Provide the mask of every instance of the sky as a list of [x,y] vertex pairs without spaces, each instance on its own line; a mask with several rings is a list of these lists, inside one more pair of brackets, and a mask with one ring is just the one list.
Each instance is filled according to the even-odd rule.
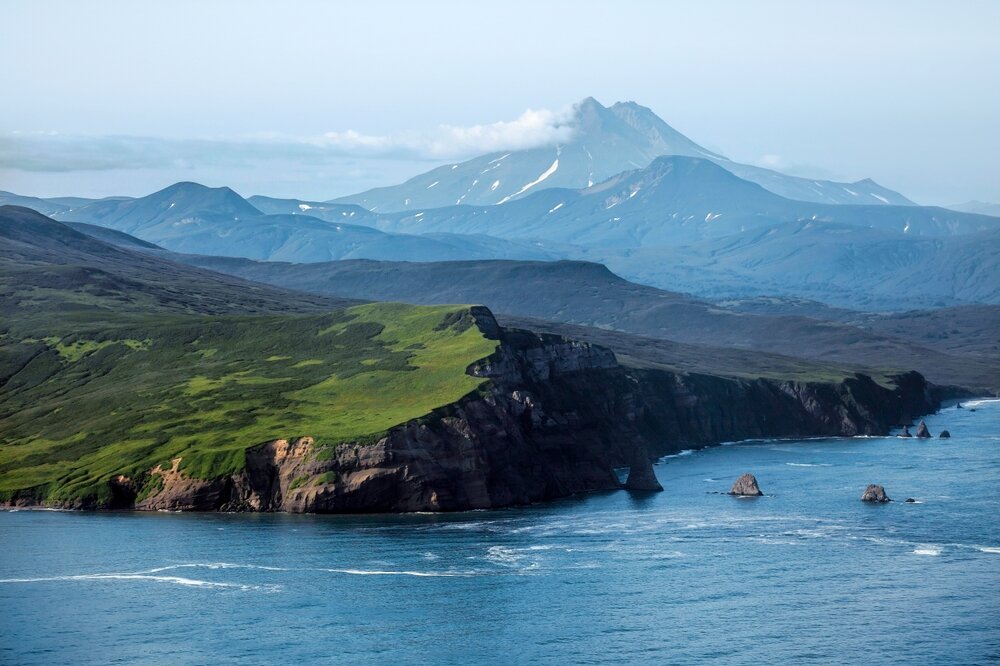
[[1000,200],[1000,1],[695,1],[404,2],[104,1],[3,0],[0,11],[0,189],[35,196],[144,195],[182,179],[232,187],[241,193],[323,200],[397,182],[438,165],[488,152],[558,141],[570,105],[590,95],[607,105],[630,99],[648,107],[692,140],[732,159],[813,177],[853,180],[869,177],[925,205]]

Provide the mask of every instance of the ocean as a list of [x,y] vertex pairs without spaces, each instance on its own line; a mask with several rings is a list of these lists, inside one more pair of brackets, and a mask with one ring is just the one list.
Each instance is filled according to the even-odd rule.
[[[854,438],[756,441],[719,446],[665,458],[654,468],[666,491],[654,494],[598,493],[530,507],[448,514],[348,516],[0,511],[0,664],[411,663],[852,663],[871,662],[936,664],[981,663],[1000,659],[1000,401],[973,401],[926,418],[932,434],[948,428],[952,439]],[[748,499],[723,494],[742,472],[755,473],[765,497]],[[867,506],[858,499],[868,483],[883,484],[894,503]]]

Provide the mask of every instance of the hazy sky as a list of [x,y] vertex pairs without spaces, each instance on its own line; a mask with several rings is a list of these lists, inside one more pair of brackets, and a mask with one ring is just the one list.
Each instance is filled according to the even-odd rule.
[[548,120],[590,94],[606,105],[621,100],[637,100],[698,143],[740,161],[768,165],[801,175],[853,180],[869,176],[921,203],[953,203],[971,199],[1000,200],[1000,1],[964,2],[873,1],[635,2],[323,2],[177,1],[70,2],[2,0],[0,12],[0,189],[41,196],[144,194],[183,179],[230,186],[240,192],[325,199],[404,179],[430,167],[510,143],[515,146],[544,140]]

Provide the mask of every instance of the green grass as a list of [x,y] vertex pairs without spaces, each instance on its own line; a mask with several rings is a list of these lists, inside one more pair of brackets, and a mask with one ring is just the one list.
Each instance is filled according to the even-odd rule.
[[0,396],[0,499],[29,495],[41,500],[98,502],[107,497],[108,479],[119,474],[146,480],[150,469],[180,456],[182,472],[197,478],[213,478],[243,469],[247,448],[278,438],[313,436],[321,449],[370,438],[474,391],[483,382],[464,373],[469,364],[494,352],[496,343],[483,337],[465,308],[453,306],[419,307],[396,304],[370,304],[321,315],[241,316],[157,315],[124,318],[118,326],[109,326],[107,313],[92,331],[76,325],[73,332],[38,338],[51,331],[19,331],[12,326],[0,343],[0,379],[9,377]]

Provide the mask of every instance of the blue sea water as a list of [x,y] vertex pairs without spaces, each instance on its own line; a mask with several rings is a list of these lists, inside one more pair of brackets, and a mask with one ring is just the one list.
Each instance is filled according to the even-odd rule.
[[[1000,659],[1000,401],[948,408],[926,420],[934,433],[949,428],[952,440],[875,438],[748,442],[666,458],[655,468],[666,492],[650,495],[610,492],[510,510],[443,515],[357,516],[116,514],[22,511],[0,513],[0,664],[215,663],[687,663],[979,663]],[[754,472],[767,496],[743,500],[723,495],[738,474]],[[881,483],[896,501],[914,497],[919,503],[862,504],[859,494],[869,482]]]

